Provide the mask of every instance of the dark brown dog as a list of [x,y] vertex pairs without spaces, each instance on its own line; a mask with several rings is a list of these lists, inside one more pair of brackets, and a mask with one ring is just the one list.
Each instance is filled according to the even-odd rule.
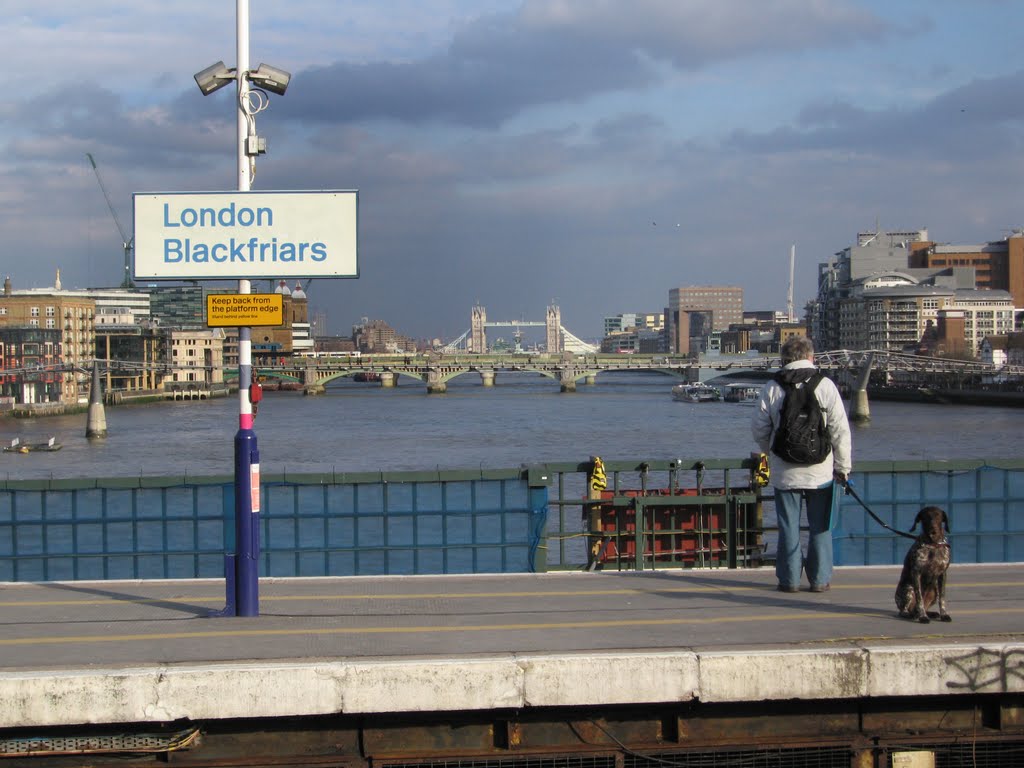
[[[922,623],[929,623],[931,617],[947,622],[951,621],[946,608],[945,593],[946,575],[951,559],[951,549],[944,532],[948,532],[948,519],[944,510],[935,506],[929,506],[920,510],[915,519],[911,532],[921,523],[922,531],[910,548],[905,558],[900,580],[895,593],[895,601],[901,617],[915,618]],[[938,613],[928,611],[937,601]]]

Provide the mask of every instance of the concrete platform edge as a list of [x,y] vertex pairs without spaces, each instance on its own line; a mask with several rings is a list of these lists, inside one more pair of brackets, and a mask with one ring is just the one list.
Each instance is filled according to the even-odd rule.
[[865,645],[829,649],[815,648],[755,652],[693,651],[631,653],[517,654],[445,659],[395,659],[183,664],[104,669],[0,672],[0,728],[14,728],[95,724],[401,712],[430,712],[566,706],[641,704],[690,701],[723,702],[1024,692],[1024,643],[963,644]]

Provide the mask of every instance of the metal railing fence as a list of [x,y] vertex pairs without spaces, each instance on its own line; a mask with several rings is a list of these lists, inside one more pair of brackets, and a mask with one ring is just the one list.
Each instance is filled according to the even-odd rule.
[[752,472],[758,462],[754,458],[701,460],[684,459],[625,461],[604,461],[605,488],[595,491],[590,482],[596,457],[585,462],[543,465],[551,477],[553,490],[548,506],[553,508],[548,526],[546,563],[549,570],[644,569],[692,567],[747,567],[761,564],[763,557],[763,529],[760,491],[752,482]]
[[[263,476],[262,487],[260,575],[277,577],[522,572],[552,570],[747,567],[769,562],[773,557],[774,513],[770,486],[761,490],[752,481],[756,459],[605,461],[606,487],[592,485],[593,460],[491,470]],[[33,581],[223,577],[225,552],[234,548],[234,478],[218,476],[0,481],[0,581]],[[866,462],[858,465],[851,479],[865,503],[891,526],[908,531],[919,508],[932,503],[948,511],[954,562],[1024,562],[1024,459],[926,462]],[[852,496],[842,496],[834,534],[836,564],[901,564],[907,543],[874,522]]]

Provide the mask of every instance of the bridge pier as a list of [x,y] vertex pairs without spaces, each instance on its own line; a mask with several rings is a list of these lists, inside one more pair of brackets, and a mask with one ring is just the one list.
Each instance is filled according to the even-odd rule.
[[446,382],[443,380],[441,371],[436,368],[429,368],[427,372],[427,390],[428,394],[440,394],[446,392]]
[[325,393],[325,387],[317,381],[318,377],[318,373],[314,359],[306,359],[305,368],[301,371],[301,375],[303,386],[303,394],[307,396],[310,395],[319,395]]
[[596,383],[597,373],[591,373],[586,375],[585,380],[585,384],[589,386],[595,385]]
[[577,388],[575,377],[576,369],[568,368],[561,368],[559,371],[560,391],[564,393],[569,392],[575,392]]
[[870,417],[868,396],[866,389],[859,389],[854,392],[850,402],[849,417],[849,421],[857,423],[862,423],[870,421]]
[[98,362],[94,361],[92,373],[91,387],[88,408],[86,434],[86,438],[104,438],[108,435],[102,393],[102,387]]
[[380,379],[382,388],[393,388],[396,386],[398,373],[390,371],[385,371],[380,373]]
[[494,370],[481,370],[480,373],[483,387],[493,387],[494,385],[496,374]]
[[849,419],[856,423],[864,423],[870,421],[870,417],[867,390],[874,354],[873,350],[868,355],[864,365],[858,375],[855,391],[851,400]]

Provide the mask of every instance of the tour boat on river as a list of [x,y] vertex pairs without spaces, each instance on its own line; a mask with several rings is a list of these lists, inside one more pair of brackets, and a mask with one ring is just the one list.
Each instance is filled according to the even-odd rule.
[[752,405],[758,401],[761,388],[757,385],[741,383],[729,384],[723,398],[727,402],[731,402]]
[[677,384],[672,390],[672,394],[673,400],[698,403],[701,402],[713,402],[720,401],[722,397],[720,390],[714,386],[698,383]]

